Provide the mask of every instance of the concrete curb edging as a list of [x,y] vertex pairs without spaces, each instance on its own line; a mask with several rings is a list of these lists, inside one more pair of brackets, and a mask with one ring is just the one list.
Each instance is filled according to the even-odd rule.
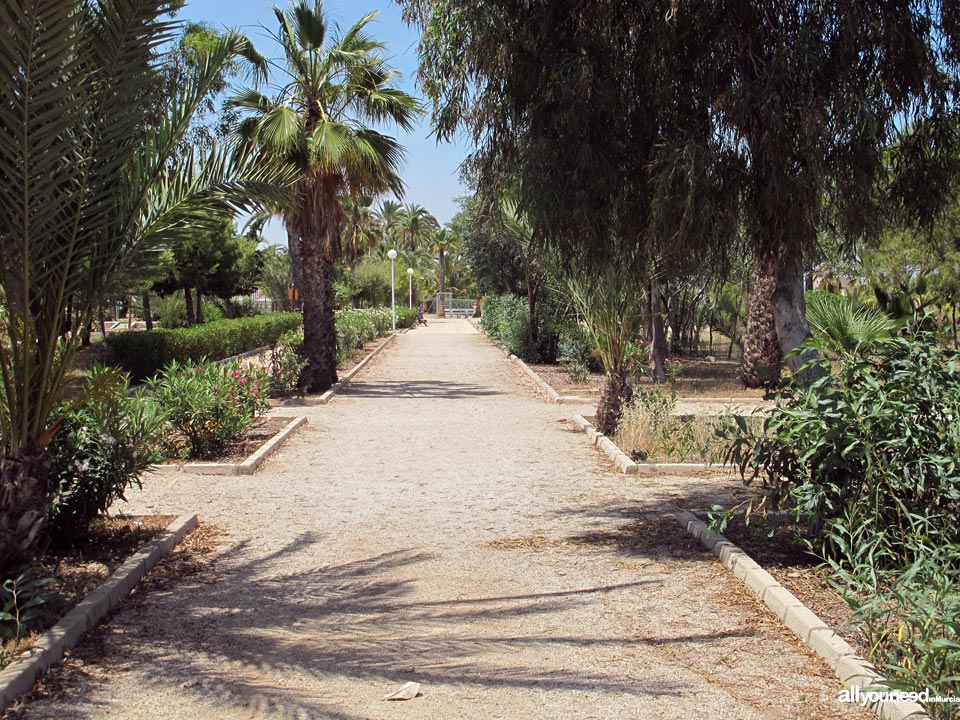
[[[641,466],[636,463],[606,436],[598,432],[592,424],[580,415],[573,415],[572,420],[588,438],[591,443],[603,451],[623,474],[639,474]],[[649,469],[644,472],[651,472]]]
[[590,422],[580,415],[573,415],[572,420],[587,436],[591,443],[602,449],[621,471],[627,474],[650,474],[671,472],[676,473],[682,473],[709,470],[734,470],[734,465],[724,464],[694,463],[651,463],[647,462],[637,463],[627,455],[611,440],[597,431],[595,427]]
[[234,476],[253,475],[266,459],[276,452],[289,437],[307,422],[307,418],[302,416],[294,418],[242,462],[236,463],[199,463],[167,464],[155,466],[148,472],[155,474],[171,474],[184,472],[205,475],[225,475]]
[[369,353],[353,368],[344,375],[325,392],[314,398],[303,397],[286,399],[281,403],[282,407],[310,406],[325,405],[362,369],[396,337],[401,333],[392,331],[384,341]]
[[[858,688],[862,690],[883,680],[883,676],[813,612],[746,553],[722,535],[710,531],[706,523],[690,513],[668,504],[667,512],[744,584],[791,630],[832,669],[844,685],[850,689]],[[603,450],[624,474],[649,473],[662,469],[685,466],[681,464],[648,465],[643,470],[582,416],[574,415],[572,420],[588,437],[593,444]],[[929,718],[921,706],[913,702],[880,702],[871,708],[882,720],[900,720]],[[693,465],[689,467],[703,469],[703,465]]]
[[558,404],[585,404],[592,401],[578,396],[562,396],[548,383],[522,360],[522,359],[507,351],[495,342],[485,333],[479,325],[470,318],[472,324],[479,334],[486,338],[489,342],[500,350],[526,374],[532,379],[542,392],[546,394],[550,402]]
[[41,673],[62,659],[66,651],[76,646],[83,634],[97,625],[127,594],[160,559],[171,551],[186,534],[198,526],[197,514],[187,514],[176,519],[156,537],[131,556],[95,590],[84,598],[36,643],[31,651],[0,672],[0,713],[9,707],[16,698],[30,691]]
[[[710,531],[706,523],[689,512],[670,506],[668,513],[707,549],[746,586],[791,630],[833,670],[844,685],[850,689],[858,688],[862,690],[883,680],[883,676],[813,612],[741,549],[722,535]],[[928,718],[921,705],[913,702],[880,702],[870,708],[883,720],[899,720]]]

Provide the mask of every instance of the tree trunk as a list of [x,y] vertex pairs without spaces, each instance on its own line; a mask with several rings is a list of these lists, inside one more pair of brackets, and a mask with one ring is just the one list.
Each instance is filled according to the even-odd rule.
[[304,193],[312,202],[311,212],[304,212],[300,216],[312,218],[304,225],[300,240],[300,268],[302,288],[300,295],[300,303],[303,310],[303,345],[309,362],[310,389],[315,392],[327,391],[337,380],[337,331],[334,318],[333,265],[340,248],[340,222],[335,185],[320,191],[321,197],[311,196],[311,192]]
[[603,434],[609,437],[615,433],[623,414],[623,408],[632,398],[633,392],[628,381],[628,373],[620,372],[607,374],[605,383],[599,399],[596,412],[597,422],[597,429]]
[[662,310],[662,300],[659,282],[656,278],[652,278],[649,285],[650,321],[650,366],[654,382],[661,385],[666,379],[665,370],[666,346],[665,328]]
[[184,287],[186,314],[187,325],[192,325],[196,324],[196,317],[194,311],[192,291],[192,287]]
[[91,340],[92,326],[93,324],[92,319],[87,322],[82,331],[81,336],[81,345],[84,347],[89,347],[91,344]]
[[0,457],[0,578],[8,577],[32,562],[35,557],[39,544],[45,533],[49,508],[49,458],[34,445],[25,449],[16,457]]
[[146,330],[149,331],[153,329],[152,313],[150,303],[150,297],[149,293],[145,291],[143,294],[143,308]]
[[479,292],[476,294],[475,307],[473,318],[482,318],[481,301],[481,296]]
[[196,320],[197,324],[203,324],[205,321],[203,313],[203,308],[202,289],[198,286],[196,289]]
[[779,383],[781,365],[783,357],[775,320],[775,312],[772,302],[776,284],[775,274],[776,270],[775,262],[772,258],[766,261],[757,261],[754,273],[754,287],[750,302],[747,325],[744,337],[744,355],[742,377],[746,386],[751,388],[772,387]]
[[103,308],[101,304],[98,308],[98,319],[102,338],[106,338],[107,330],[106,332],[105,318]]
[[[776,333],[779,339],[780,349],[784,356],[803,344],[810,335],[809,325],[805,316],[804,281],[802,257],[799,252],[783,253],[778,259],[775,266],[776,287],[772,295],[772,301],[776,325]],[[822,375],[822,370],[815,368],[799,372],[799,367],[818,356],[815,351],[809,350],[803,353],[787,358],[787,363],[796,380],[803,384],[809,384]]]

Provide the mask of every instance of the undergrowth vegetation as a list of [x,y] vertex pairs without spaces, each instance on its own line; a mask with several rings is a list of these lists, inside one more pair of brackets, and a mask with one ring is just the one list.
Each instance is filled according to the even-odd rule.
[[[738,465],[746,483],[759,485],[761,494],[754,507],[789,510],[805,534],[807,547],[833,571],[833,582],[853,608],[855,626],[869,642],[869,658],[885,671],[893,688],[925,689],[947,695],[960,679],[960,524],[960,380],[957,375],[958,353],[941,345],[917,327],[870,348],[869,354],[840,350],[837,365],[819,359],[821,377],[807,387],[792,384],[778,395],[775,408],[760,431],[742,424],[728,446],[727,458]],[[952,706],[931,703],[928,711],[935,717],[952,717]],[[720,529],[730,517],[729,511],[714,520]]]

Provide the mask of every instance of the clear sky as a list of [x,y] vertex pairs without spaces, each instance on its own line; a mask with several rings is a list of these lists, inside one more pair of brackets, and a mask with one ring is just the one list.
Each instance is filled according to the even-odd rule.
[[[467,193],[459,178],[459,167],[471,149],[467,141],[438,144],[430,134],[429,116],[425,116],[418,127],[411,133],[400,132],[398,138],[407,150],[406,164],[402,171],[406,191],[403,201],[417,203],[427,208],[442,224],[449,221],[458,210],[455,199]],[[403,73],[403,88],[418,97],[422,95],[416,85],[418,31],[402,22],[400,6],[392,0],[327,0],[325,7],[330,18],[342,27],[349,27],[369,11],[378,11],[378,20],[369,27],[374,37],[388,44],[389,62]],[[237,29],[249,36],[262,54],[269,58],[280,58],[281,50],[269,37],[263,26],[275,31],[276,20],[271,8],[274,4],[285,9],[290,0],[189,0],[176,17],[181,20],[205,21],[217,26]],[[273,221],[264,232],[268,242],[285,244],[286,236],[279,221]]]

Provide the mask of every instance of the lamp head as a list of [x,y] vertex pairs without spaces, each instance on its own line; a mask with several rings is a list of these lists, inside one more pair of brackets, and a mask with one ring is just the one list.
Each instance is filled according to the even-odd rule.
[[414,272],[413,268],[407,268],[407,274],[412,277],[414,273]]
[[398,254],[396,250],[394,249],[390,249],[387,254],[389,259],[391,260],[395,260],[397,258]]

